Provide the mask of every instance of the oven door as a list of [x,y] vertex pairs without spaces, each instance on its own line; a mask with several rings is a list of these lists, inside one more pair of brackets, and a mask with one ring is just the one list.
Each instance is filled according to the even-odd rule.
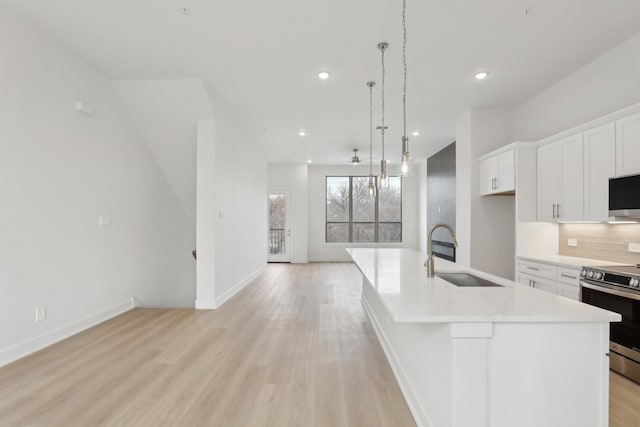
[[582,302],[601,308],[621,314],[622,318],[622,322],[611,322],[610,332],[611,350],[640,363],[640,294],[624,291],[611,286],[597,284],[581,281],[581,287],[580,298]]

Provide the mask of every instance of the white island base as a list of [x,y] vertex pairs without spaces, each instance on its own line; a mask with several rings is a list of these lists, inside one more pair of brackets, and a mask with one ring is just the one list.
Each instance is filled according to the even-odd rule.
[[[504,285],[493,288],[459,288],[439,278],[427,279],[420,252],[403,249],[348,249],[363,274],[363,305],[373,325],[417,424],[422,427],[607,427],[608,421],[609,321],[619,321],[619,315],[526,287],[476,271],[464,269]],[[456,264],[441,262],[435,268],[452,271]]]

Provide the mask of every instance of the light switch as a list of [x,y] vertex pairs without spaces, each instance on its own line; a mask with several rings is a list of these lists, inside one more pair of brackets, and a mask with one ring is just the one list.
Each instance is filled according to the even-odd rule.
[[104,228],[111,227],[112,223],[111,217],[109,216],[100,216],[99,219],[99,226],[100,228]]
[[577,239],[568,239],[568,243],[567,241],[568,246],[573,247],[577,247],[578,245]]

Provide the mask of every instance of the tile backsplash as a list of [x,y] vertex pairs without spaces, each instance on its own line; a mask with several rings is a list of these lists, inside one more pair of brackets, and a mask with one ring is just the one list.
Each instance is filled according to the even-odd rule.
[[[628,243],[640,243],[640,224],[559,224],[559,254],[583,258],[597,259],[622,263],[636,264],[640,263],[640,253],[628,252]],[[568,239],[574,239],[578,242],[576,247],[568,245]]]

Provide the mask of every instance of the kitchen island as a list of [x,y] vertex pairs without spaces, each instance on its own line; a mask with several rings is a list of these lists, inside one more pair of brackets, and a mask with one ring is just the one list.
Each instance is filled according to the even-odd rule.
[[[349,248],[348,252],[363,275],[362,303],[373,325],[417,424],[423,427],[542,427],[606,427],[608,423],[608,376],[609,322],[620,321],[620,315],[538,290],[504,279],[438,259],[436,263],[436,277],[427,279],[423,253],[408,249],[371,249]],[[445,272],[468,272],[500,285],[496,287],[459,287],[437,276]]]

